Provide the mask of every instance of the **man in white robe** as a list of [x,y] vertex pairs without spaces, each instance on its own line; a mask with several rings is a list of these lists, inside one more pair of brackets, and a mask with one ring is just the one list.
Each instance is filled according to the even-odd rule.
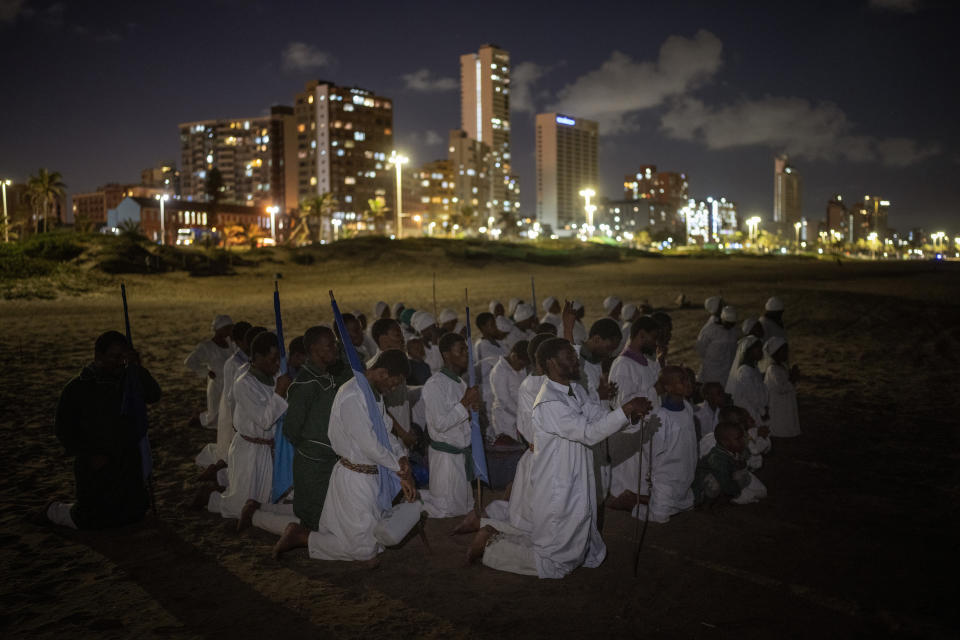
[[512,330],[504,341],[508,348],[520,340],[531,340],[536,334],[534,330],[538,322],[533,306],[525,303],[520,303],[517,308],[514,314],[514,325]]
[[430,367],[432,373],[436,373],[443,365],[443,359],[439,347],[438,342],[442,334],[440,329],[437,324],[433,314],[425,311],[418,311],[411,319],[411,326],[419,335],[423,340],[425,352],[425,356],[424,360]]
[[471,485],[473,464],[472,455],[470,410],[479,408],[481,398],[478,386],[469,387],[463,378],[468,368],[468,355],[466,341],[460,334],[448,333],[441,338],[439,347],[443,356],[444,366],[427,381],[422,390],[430,448],[428,453],[429,477],[429,490],[420,492],[429,517],[442,518],[465,515],[474,509],[474,498]]
[[198,415],[200,424],[207,428],[215,429],[217,425],[217,418],[221,393],[223,388],[223,365],[234,352],[234,347],[230,341],[234,324],[229,315],[216,315],[211,325],[212,337],[198,344],[185,360],[184,364],[189,369],[206,380],[206,409]]
[[581,345],[588,337],[588,333],[583,323],[583,319],[585,315],[585,308],[581,301],[577,300],[572,300],[572,309],[576,317],[574,324],[572,333],[573,337],[573,345]]
[[562,578],[581,565],[593,568],[599,566],[605,557],[606,547],[596,526],[597,504],[591,447],[617,431],[629,426],[632,418],[637,418],[649,411],[649,403],[638,397],[612,412],[592,401],[582,386],[574,384],[580,373],[576,354],[567,340],[556,338],[545,341],[538,351],[547,367],[548,375],[537,398],[533,414],[535,456],[532,477],[532,529],[530,533],[515,529],[508,523],[485,525],[477,535],[468,553],[468,560],[482,558],[485,565],[496,569],[543,578]]
[[[317,531],[311,531],[297,522],[289,524],[272,552],[275,558],[285,551],[306,546],[312,559],[351,561],[373,561],[385,549],[384,540],[378,537],[377,526],[389,512],[383,510],[378,503],[380,466],[399,475],[404,497],[410,503],[417,494],[406,457],[399,457],[392,447],[385,447],[377,439],[365,396],[355,376],[339,389],[332,405],[328,433],[332,447],[340,458],[331,475],[330,483]],[[377,360],[364,374],[377,398],[377,409],[388,426],[391,422],[382,400],[382,394],[389,393],[409,375],[409,365],[405,354],[398,350],[388,350],[381,353]]]
[[479,381],[487,420],[492,423],[492,415],[494,398],[490,377],[492,369],[500,359],[508,354],[510,350],[502,340],[507,336],[497,328],[496,316],[489,312],[482,312],[476,316],[475,323],[481,334],[474,346],[475,364],[478,368]]
[[525,377],[529,361],[527,353],[529,342],[525,341],[520,341],[513,346],[507,356],[500,356],[490,373],[490,385],[493,397],[491,417],[491,428],[495,437],[504,436],[513,441],[519,441],[519,435],[517,429],[517,407],[519,388]]
[[694,416],[698,428],[699,448],[700,457],[707,455],[717,443],[714,434],[715,428],[719,421],[718,414],[725,401],[725,395],[723,386],[715,382],[704,383],[701,392],[704,400],[694,408]]
[[[631,328],[630,340],[624,352],[613,361],[608,379],[617,387],[617,402],[621,405],[631,398],[639,396],[647,399],[655,410],[660,405],[656,385],[660,369],[654,357],[660,328],[652,318],[644,316],[635,321]],[[608,443],[612,466],[609,497],[606,505],[614,509],[631,510],[636,503],[637,496],[636,491],[640,460],[640,437],[637,433],[627,432],[614,435]]]
[[785,306],[782,300],[777,297],[770,297],[765,304],[765,309],[759,321],[763,328],[764,336],[767,340],[773,337],[779,337],[787,340],[787,335],[784,327],[783,316]]
[[[274,434],[277,422],[287,409],[286,392],[292,381],[287,374],[279,375],[280,361],[277,337],[271,332],[263,332],[255,337],[251,346],[251,362],[249,368],[235,380],[233,391],[234,402],[233,423],[237,431],[230,446],[228,462],[229,487],[222,493],[214,491],[208,496],[207,509],[226,518],[238,518],[238,531],[250,524],[255,512],[260,514],[254,524],[279,535],[289,521],[295,520],[292,505],[270,505],[272,487]],[[279,520],[273,523],[274,515],[279,516]]]
[[701,383],[714,382],[725,383],[736,353],[739,331],[736,325],[736,309],[728,305],[723,308],[719,317],[704,325],[699,334],[696,343],[696,349],[701,361],[698,377]]
[[692,406],[684,399],[693,393],[692,383],[682,368],[675,366],[668,366],[661,371],[660,386],[664,392],[661,405],[651,414],[658,419],[660,424],[649,443],[643,445],[640,481],[640,488],[644,493],[640,495],[639,503],[633,512],[634,516],[642,519],[648,516],[651,521],[661,523],[667,522],[673,514],[690,509],[694,506],[694,495],[692,487],[699,458],[699,450]]
[[[387,428],[390,433],[398,442],[397,453],[402,457],[406,456],[410,447],[416,443],[416,435],[412,429],[412,419],[410,397],[410,393],[405,380],[383,395],[383,401],[390,419],[387,423]],[[389,318],[382,318],[373,323],[371,334],[378,344],[375,354],[365,363],[368,368],[373,367],[382,352],[394,349],[404,351],[405,343],[402,331],[398,322]]]
[[551,324],[557,329],[558,333],[562,331],[561,308],[560,302],[554,296],[548,296],[542,303],[542,307],[545,313],[539,322]]

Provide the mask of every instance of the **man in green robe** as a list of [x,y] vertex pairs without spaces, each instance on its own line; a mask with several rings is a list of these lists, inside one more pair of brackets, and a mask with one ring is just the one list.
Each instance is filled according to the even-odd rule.
[[288,408],[284,422],[284,434],[295,447],[293,467],[294,491],[294,512],[304,526],[312,530],[317,529],[327,491],[330,475],[339,458],[331,447],[328,435],[328,426],[331,407],[339,387],[353,376],[351,368],[339,357],[336,339],[332,330],[325,326],[314,326],[307,330],[303,337],[307,358],[287,393]]

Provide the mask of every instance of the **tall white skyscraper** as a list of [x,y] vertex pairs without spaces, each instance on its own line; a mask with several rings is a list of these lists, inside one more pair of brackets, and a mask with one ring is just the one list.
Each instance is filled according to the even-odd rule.
[[510,62],[509,53],[494,45],[483,45],[477,53],[464,54],[460,57],[461,69],[461,128],[470,138],[490,147],[490,186],[488,194],[482,194],[478,211],[481,215],[502,211],[515,211],[519,204],[515,192],[511,187],[510,168],[511,163],[509,102],[510,84]]
[[573,224],[579,225],[585,222],[584,200],[578,193],[587,187],[597,191],[598,161],[598,125],[595,121],[580,119],[557,113],[544,113],[536,115],[536,172],[537,218],[542,226],[549,225],[557,235],[569,235]]

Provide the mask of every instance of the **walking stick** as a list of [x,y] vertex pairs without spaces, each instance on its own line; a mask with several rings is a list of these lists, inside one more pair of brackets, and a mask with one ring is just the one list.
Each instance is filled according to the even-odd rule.
[[[639,558],[649,523],[650,506],[649,501],[652,496],[652,434],[649,439],[648,450],[648,465],[647,474],[648,496],[648,503],[646,506],[642,531],[638,538],[637,534],[639,529],[639,518],[636,518],[634,537],[636,545],[633,561],[633,574],[636,579],[638,574]],[[641,443],[640,462],[640,467],[638,474],[637,509],[640,505],[640,498],[641,480],[643,475],[642,452],[642,445]],[[646,428],[647,421],[643,420],[641,428],[641,435]]]

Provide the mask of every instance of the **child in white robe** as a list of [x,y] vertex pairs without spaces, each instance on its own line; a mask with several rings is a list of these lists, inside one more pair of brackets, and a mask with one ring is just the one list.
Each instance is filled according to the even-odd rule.
[[801,433],[798,415],[796,392],[794,383],[797,373],[795,366],[788,370],[787,366],[789,355],[787,342],[782,338],[774,336],[764,344],[764,350],[771,363],[765,373],[764,381],[768,394],[770,435],[777,437],[795,437]]
[[229,315],[220,315],[215,316],[211,326],[213,336],[197,345],[184,362],[185,366],[190,370],[203,377],[206,381],[206,410],[200,414],[199,419],[202,426],[212,429],[216,429],[220,398],[223,388],[223,379],[222,374],[224,363],[233,353],[234,347],[230,342],[230,338],[234,325]]
[[496,437],[504,436],[515,442],[519,441],[519,435],[517,429],[517,406],[519,387],[526,375],[526,369],[529,364],[527,353],[529,341],[520,341],[513,346],[506,357],[500,356],[490,372],[490,385],[493,397],[491,415],[492,434]]

